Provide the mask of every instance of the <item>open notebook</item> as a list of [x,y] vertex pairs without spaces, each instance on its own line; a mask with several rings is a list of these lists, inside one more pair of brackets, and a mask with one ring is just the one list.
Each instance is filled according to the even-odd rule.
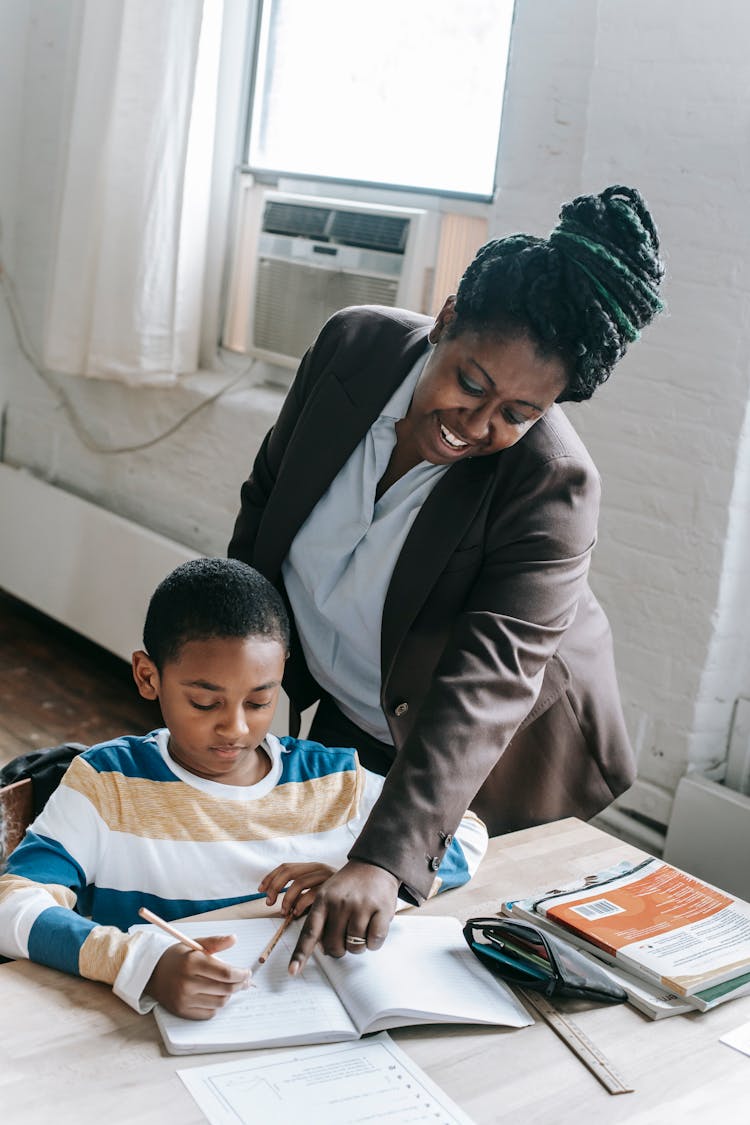
[[[393,920],[387,941],[380,951],[334,959],[317,950],[300,977],[289,978],[287,967],[301,923],[294,923],[286,932],[267,963],[254,974],[255,987],[237,994],[209,1021],[184,1020],[157,1006],[154,1014],[168,1051],[171,1055],[353,1040],[366,1033],[410,1024],[465,1023],[522,1027],[534,1022],[510,990],[482,967],[465,944],[460,923],[452,917],[408,916]],[[237,965],[252,966],[278,927],[278,919],[247,919],[234,921],[183,923],[180,928],[188,936],[197,937],[230,933],[237,935],[237,945],[218,955]]]

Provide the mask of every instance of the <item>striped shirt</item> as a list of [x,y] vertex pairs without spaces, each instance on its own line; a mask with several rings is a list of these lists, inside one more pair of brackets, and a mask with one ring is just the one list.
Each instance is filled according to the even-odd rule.
[[[272,763],[270,772],[254,786],[238,787],[202,779],[175,763],[168,751],[169,731],[162,729],[142,737],[125,737],[93,747],[75,758],[59,786],[8,861],[0,883],[0,955],[27,958],[64,971],[111,984],[116,994],[139,1011],[148,1011],[154,1002],[143,993],[157,961],[174,939],[153,928],[127,933],[129,927],[140,923],[137,910],[143,905],[169,920],[264,897],[256,888],[264,876],[282,862],[320,862],[341,868],[382,789],[384,779],[362,768],[353,749],[328,749],[308,741],[267,736],[264,744]],[[444,856],[432,893],[457,886],[471,878],[487,848],[487,836],[482,822],[467,812]]]

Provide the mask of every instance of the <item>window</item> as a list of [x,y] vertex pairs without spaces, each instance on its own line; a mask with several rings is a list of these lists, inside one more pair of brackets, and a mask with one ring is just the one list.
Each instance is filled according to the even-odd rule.
[[310,177],[485,199],[492,198],[513,7],[513,0],[472,0],[469,4],[448,0],[262,0],[245,168],[257,175]]

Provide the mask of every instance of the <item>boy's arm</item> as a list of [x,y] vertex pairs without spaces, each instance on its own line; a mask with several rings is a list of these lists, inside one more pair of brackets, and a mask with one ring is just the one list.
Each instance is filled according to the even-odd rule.
[[117,995],[137,1011],[148,1012],[155,1002],[143,993],[157,963],[167,948],[174,944],[174,939],[161,932],[141,931],[128,935],[115,927],[99,925],[75,912],[75,906],[86,885],[86,878],[81,867],[59,842],[34,830],[41,826],[39,818],[22,843],[9,857],[6,872],[0,879],[0,954],[15,958],[26,958],[59,970],[109,984]]
[[[157,1000],[178,1014],[199,1019],[209,1018],[232,993],[246,984],[246,971],[187,948],[171,936],[152,926],[129,934],[115,926],[97,924],[76,911],[85,907],[90,887],[95,884],[108,848],[109,828],[97,809],[101,779],[88,761],[77,758],[60,785],[26,835],[24,841],[9,857],[5,873],[0,879],[0,953],[7,956],[27,958],[59,970],[109,984],[117,996],[141,1013],[149,1011]],[[233,943],[231,937],[212,937],[201,940],[208,955]]]
[[107,845],[108,828],[85,793],[100,782],[90,764],[81,757],[74,759],[66,775],[7,862],[4,873],[0,879],[0,954],[15,958],[26,958],[69,973],[110,984],[117,995],[138,1011],[148,1011],[154,1002],[141,996],[158,960],[175,940],[162,932],[139,931],[129,935],[115,927],[98,925],[75,911],[85,902],[87,887],[93,885]]
[[473,877],[487,850],[488,844],[488,835],[484,823],[472,811],[467,811],[462,818],[444,854],[428,897],[447,890],[463,885]]

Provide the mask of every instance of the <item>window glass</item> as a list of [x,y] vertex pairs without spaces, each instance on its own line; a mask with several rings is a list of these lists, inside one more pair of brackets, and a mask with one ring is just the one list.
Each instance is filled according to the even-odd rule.
[[485,198],[492,197],[513,7],[513,0],[376,0],[263,0],[246,165],[253,171],[392,186]]

